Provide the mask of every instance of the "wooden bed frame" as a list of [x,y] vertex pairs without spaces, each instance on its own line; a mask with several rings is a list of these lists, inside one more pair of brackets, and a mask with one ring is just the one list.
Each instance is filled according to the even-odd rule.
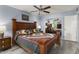
[[[54,36],[53,40],[48,41],[44,39],[40,39],[38,43],[39,43],[40,53],[40,54],[44,54],[47,53],[48,49],[51,48],[52,45],[56,43],[56,44],[60,45],[60,33],[61,32],[57,31],[55,37]],[[12,19],[13,21],[13,44],[15,44],[14,37],[17,30],[26,29],[35,29],[36,27],[36,22],[31,23],[23,22],[17,22],[16,19]],[[23,49],[26,50],[28,49]]]

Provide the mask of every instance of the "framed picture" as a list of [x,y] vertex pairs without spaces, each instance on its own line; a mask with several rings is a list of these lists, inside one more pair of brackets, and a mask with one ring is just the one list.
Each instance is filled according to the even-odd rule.
[[61,29],[61,24],[57,24],[57,28],[60,29]]
[[24,14],[22,14],[22,20],[29,21],[29,16]]

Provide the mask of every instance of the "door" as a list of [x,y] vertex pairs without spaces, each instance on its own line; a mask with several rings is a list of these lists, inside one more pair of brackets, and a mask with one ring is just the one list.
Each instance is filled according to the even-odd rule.
[[73,41],[77,41],[77,15],[74,15],[70,16],[65,16],[64,19],[64,39],[67,40]]

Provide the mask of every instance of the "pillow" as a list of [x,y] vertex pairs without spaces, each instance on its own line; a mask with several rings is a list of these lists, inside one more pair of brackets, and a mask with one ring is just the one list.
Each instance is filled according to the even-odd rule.
[[22,34],[29,35],[33,33],[37,33],[37,30],[35,29],[30,29],[24,30],[25,29],[16,31],[16,34]]
[[28,34],[24,31],[26,30],[20,30],[16,31],[16,34]]
[[21,30],[21,34],[26,34],[26,31],[25,30]]
[[37,29],[33,29],[32,31],[33,33],[37,33]]
[[26,35],[30,34],[30,30],[29,30],[24,31],[28,34]]

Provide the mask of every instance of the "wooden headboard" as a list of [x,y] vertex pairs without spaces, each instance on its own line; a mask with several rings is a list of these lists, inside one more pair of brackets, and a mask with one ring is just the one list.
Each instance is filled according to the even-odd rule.
[[17,30],[26,29],[35,29],[36,27],[36,22],[31,23],[25,22],[17,22],[16,19],[12,19],[13,23],[12,21],[13,31],[13,39]]

